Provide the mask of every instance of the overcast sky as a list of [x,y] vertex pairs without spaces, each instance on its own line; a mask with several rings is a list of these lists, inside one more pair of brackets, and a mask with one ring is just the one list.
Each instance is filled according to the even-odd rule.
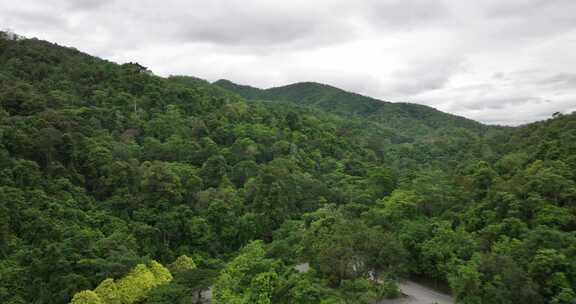
[[197,76],[212,81],[223,78],[239,83],[265,88],[303,81],[317,81],[385,100],[426,104],[444,111],[492,124],[516,125],[548,118],[556,111],[568,113],[576,110],[576,0],[281,0],[161,0],[20,0],[0,2],[0,26],[11,29],[22,35],[53,41],[117,62],[137,61],[160,75],[180,74]]

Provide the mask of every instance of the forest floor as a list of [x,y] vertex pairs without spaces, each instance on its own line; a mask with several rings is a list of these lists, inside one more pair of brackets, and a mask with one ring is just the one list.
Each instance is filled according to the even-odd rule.
[[207,304],[211,303],[212,297],[212,287],[211,287],[208,289],[203,291],[202,294],[202,299],[201,303],[203,304]]

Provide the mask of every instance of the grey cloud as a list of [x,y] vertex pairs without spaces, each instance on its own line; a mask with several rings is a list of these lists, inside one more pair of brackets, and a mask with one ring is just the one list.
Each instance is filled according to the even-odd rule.
[[101,8],[109,5],[116,1],[114,0],[75,0],[70,2],[74,3],[72,7],[74,8],[86,10],[90,9]]
[[[476,87],[462,88],[455,91],[446,92],[445,97],[447,101],[443,102],[436,100],[432,103],[441,104],[440,108],[446,111],[474,119],[485,123],[494,124],[517,125],[548,118],[555,112],[568,113],[576,107],[576,92],[569,93],[561,95],[551,96],[547,91],[542,91],[543,96],[538,94],[532,95],[521,95],[524,94],[531,94],[531,91],[524,88],[501,89],[496,85],[484,85]],[[537,89],[534,93],[541,92]]]
[[576,92],[576,73],[560,72],[562,73],[551,73],[547,71],[535,69],[535,70],[518,71],[513,73],[499,73],[492,77],[498,81],[511,83],[517,87],[533,87],[539,90],[555,93],[567,91]]
[[13,30],[20,30],[41,28],[47,30],[65,30],[67,27],[67,22],[64,16],[59,11],[51,11],[48,13],[43,10],[29,10],[9,9],[5,11],[5,16],[4,16],[6,24],[10,27],[14,27]]
[[485,123],[504,125],[520,125],[540,120],[551,118],[554,112],[569,113],[575,108],[570,108],[570,105],[574,106],[574,103],[567,99],[562,100],[552,100],[539,103],[535,105],[521,105],[509,107],[503,109],[466,110],[455,112],[457,113]]
[[81,13],[85,22],[91,22],[107,29],[110,34],[121,35],[129,39],[131,45],[144,43],[152,37],[157,41],[177,43],[208,43],[233,47],[267,48],[282,47],[304,47],[323,46],[350,41],[356,38],[363,20],[372,25],[385,25],[386,29],[404,29],[412,27],[424,26],[433,20],[440,20],[448,15],[448,10],[439,2],[435,3],[425,0],[369,0],[356,2],[320,0],[317,6],[306,4],[302,1],[295,1],[296,5],[285,5],[272,1],[252,0],[254,1],[218,0],[203,2],[176,0],[165,0],[160,3],[150,0],[99,1],[95,0],[47,0],[52,8],[65,11],[68,18],[72,18]]
[[528,38],[535,38],[550,35],[557,35],[561,33],[573,30],[576,25],[576,19],[573,12],[576,11],[576,1],[570,0],[556,0],[552,1],[544,0],[510,0],[506,1],[493,1],[491,4],[484,7],[484,12],[489,22],[492,22],[492,32],[497,35],[513,37],[517,40]]
[[45,1],[53,3],[53,5],[58,7],[75,11],[87,11],[99,9],[103,8],[115,2],[115,0],[43,0]]
[[[433,90],[442,88],[447,81],[451,78],[449,73],[430,73],[428,74],[423,74],[416,78],[408,78],[397,81],[394,85],[389,88],[393,94],[406,95],[412,95],[424,92],[429,90]],[[397,77],[402,77],[400,72]],[[410,74],[404,74],[407,75],[412,75]]]
[[[306,16],[288,16],[284,18],[278,18],[262,16],[263,17],[252,18],[248,16],[240,16],[232,17],[230,21],[226,22],[227,16],[218,16],[217,19],[213,20],[214,24],[189,22],[190,27],[185,29],[176,31],[175,36],[183,38],[189,41],[198,41],[228,45],[255,45],[263,47],[274,45],[283,45],[303,41],[311,43],[329,43],[338,41],[353,36],[353,31],[344,24],[325,20],[320,20]],[[315,42],[310,40],[315,38]]]
[[384,25],[387,31],[391,29],[400,30],[429,25],[433,21],[441,20],[450,14],[449,10],[440,2],[433,3],[427,0],[370,0],[349,2],[350,1],[319,1],[318,6],[308,5],[295,5],[295,9],[286,10],[282,5],[261,5],[257,7],[249,5],[244,2],[231,1],[230,5],[218,6],[218,11],[209,10],[204,14],[185,14],[175,18],[190,27],[174,33],[192,41],[197,40],[226,45],[261,45],[267,47],[278,45],[283,45],[302,41],[306,42],[308,47],[321,44],[339,43],[352,40],[357,36],[359,28],[363,22],[375,26]]
[[285,9],[285,5],[273,5],[273,2],[259,1],[227,1],[216,0],[209,3],[191,3],[184,1],[164,1],[164,7],[157,12],[153,12],[154,2],[144,1],[139,8],[125,5],[120,6],[134,20],[143,19],[146,32],[162,39],[168,39],[175,42],[198,43],[208,43],[233,47],[269,48],[300,43],[304,46],[309,47],[320,44],[327,44],[353,39],[355,31],[354,25],[350,23],[328,7],[324,9],[312,9],[308,6],[298,6],[289,10]]
[[[182,44],[187,43],[205,43],[243,49],[247,52],[266,50],[275,50],[279,47],[294,47],[307,49],[311,47],[349,41],[355,38],[356,26],[336,11],[340,5],[327,6],[326,9],[313,8],[309,5],[301,5],[288,9],[286,5],[275,4],[271,1],[233,1],[216,0],[205,2],[177,0],[165,0],[160,3],[152,0],[99,1],[95,0],[47,0],[40,5],[20,6],[14,3],[7,5],[0,5],[0,9],[7,8],[0,16],[7,15],[8,22],[22,30],[25,26],[32,32],[43,31],[41,20],[46,19],[45,23],[62,30],[72,26],[76,32],[91,32],[96,27],[101,29],[105,35],[113,37],[123,37],[114,43],[135,48],[158,43]],[[16,11],[18,14],[9,14],[5,11]]]
[[388,88],[390,94],[405,95],[414,95],[429,91],[443,88],[446,85],[453,75],[461,71],[465,66],[465,61],[456,54],[445,54],[445,56],[436,58],[427,58],[425,62],[414,62],[413,65],[406,69],[402,69],[392,74],[393,78],[391,82],[393,85]]
[[511,106],[515,106],[524,104],[529,105],[533,105],[538,103],[545,102],[542,98],[530,96],[489,96],[491,97],[477,99],[468,102],[456,103],[451,109],[456,111],[463,110],[474,110],[497,109],[503,109]]
[[550,1],[546,0],[509,0],[505,1],[486,1],[486,4],[484,4],[485,14],[490,17],[506,17],[518,15],[519,13],[526,12],[531,12],[535,10],[538,10],[550,4]]
[[452,13],[444,3],[443,1],[415,0],[370,0],[364,8],[366,14],[371,17],[370,21],[392,28],[396,28],[405,30],[409,30],[421,26],[429,26],[437,22],[452,18]]
[[571,89],[576,90],[576,74],[574,73],[560,73],[546,78],[540,81],[541,84],[545,85],[549,85],[553,87],[562,89],[567,88]]

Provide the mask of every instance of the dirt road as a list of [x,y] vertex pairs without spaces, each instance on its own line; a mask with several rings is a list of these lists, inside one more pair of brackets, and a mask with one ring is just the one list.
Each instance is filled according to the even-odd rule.
[[391,300],[383,300],[377,303],[380,304],[430,304],[434,303],[441,304],[454,304],[454,299],[450,296],[429,288],[423,285],[410,281],[404,281],[399,284],[402,293],[407,296],[402,298]]

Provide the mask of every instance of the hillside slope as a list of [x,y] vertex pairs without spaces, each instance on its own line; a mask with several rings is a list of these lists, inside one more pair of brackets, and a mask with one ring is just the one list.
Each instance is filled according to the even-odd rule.
[[387,102],[347,91],[327,85],[313,82],[304,82],[266,89],[265,90],[233,83],[227,80],[217,80],[214,84],[236,93],[248,100],[283,101],[306,106],[312,106],[338,115],[353,116],[364,118],[381,124],[386,127],[398,130],[411,137],[419,137],[426,136],[430,131],[445,128],[462,128],[479,133],[483,133],[493,128],[465,118],[442,112],[430,107],[416,104]]

